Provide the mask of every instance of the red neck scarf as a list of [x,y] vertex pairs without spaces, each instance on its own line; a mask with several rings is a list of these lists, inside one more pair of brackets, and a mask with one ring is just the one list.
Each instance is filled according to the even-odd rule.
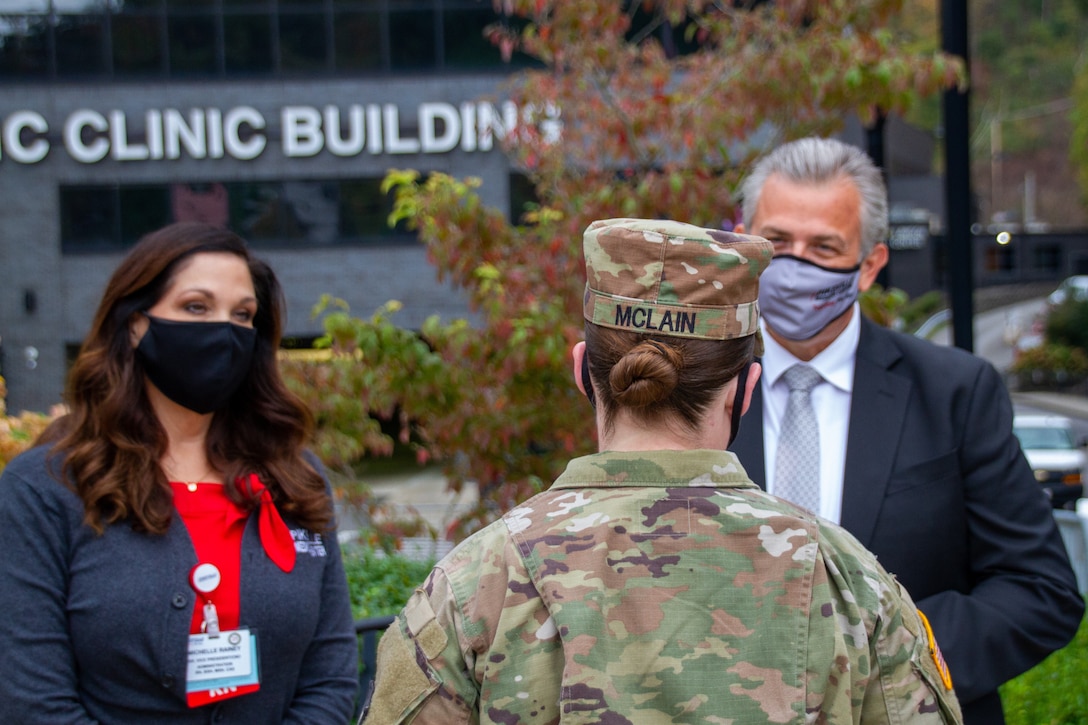
[[284,572],[292,572],[295,563],[296,551],[292,535],[273,502],[271,493],[254,472],[248,476],[248,481],[239,478],[238,483],[249,499],[257,499],[259,510],[259,532],[262,545],[269,558]]

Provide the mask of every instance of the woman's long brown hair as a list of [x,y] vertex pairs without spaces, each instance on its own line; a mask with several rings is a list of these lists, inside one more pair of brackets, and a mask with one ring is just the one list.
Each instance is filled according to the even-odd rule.
[[101,534],[105,526],[127,520],[138,530],[161,534],[167,530],[174,511],[171,488],[159,463],[167,448],[167,437],[147,398],[143,367],[131,343],[129,325],[133,316],[152,307],[161,297],[182,262],[198,252],[223,252],[238,255],[249,267],[258,302],[254,325],[258,335],[250,372],[227,406],[214,414],[206,442],[209,462],[224,474],[227,494],[248,509],[257,504],[242,493],[235,480],[256,471],[282,512],[311,531],[327,530],[333,515],[323,479],[301,455],[314,425],[307,407],[283,384],[276,361],[284,316],[284,294],[270,266],[252,256],[243,240],[232,232],[205,224],[177,223],[146,235],[124,258],[109,281],[86,338],[69,374],[65,398],[70,412],[44,431],[38,442],[51,444],[62,465],[57,475],[84,500],[85,522]]

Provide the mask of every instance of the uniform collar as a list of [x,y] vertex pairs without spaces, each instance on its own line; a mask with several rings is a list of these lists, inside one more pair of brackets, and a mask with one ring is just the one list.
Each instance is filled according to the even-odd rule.
[[756,488],[735,455],[728,451],[701,449],[678,451],[651,451],[625,452],[607,451],[574,459],[569,462],[565,471],[555,482],[551,488],[622,487],[711,487]]

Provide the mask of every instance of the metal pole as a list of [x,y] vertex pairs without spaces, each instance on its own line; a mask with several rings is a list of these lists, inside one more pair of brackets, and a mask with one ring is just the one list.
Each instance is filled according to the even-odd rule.
[[[953,341],[956,346],[973,352],[973,263],[971,225],[971,190],[969,140],[969,93],[955,88],[945,91],[943,98],[944,119],[945,189],[948,288],[952,312]],[[961,57],[969,69],[967,0],[941,0],[941,30],[942,48],[945,52]]]

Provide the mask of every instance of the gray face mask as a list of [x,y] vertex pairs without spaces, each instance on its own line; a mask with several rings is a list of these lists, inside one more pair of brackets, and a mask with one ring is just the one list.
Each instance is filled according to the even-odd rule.
[[846,311],[857,298],[861,264],[849,269],[831,269],[788,254],[775,257],[760,277],[758,299],[761,313],[769,327],[786,339],[798,341],[809,339]]

